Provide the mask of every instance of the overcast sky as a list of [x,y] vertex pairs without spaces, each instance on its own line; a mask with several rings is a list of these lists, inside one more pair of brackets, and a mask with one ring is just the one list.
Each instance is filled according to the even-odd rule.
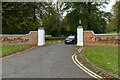
[[111,10],[113,5],[115,4],[115,0],[111,0],[109,4],[108,5],[104,5],[107,7],[101,10],[103,10],[107,12],[111,12],[109,11]]

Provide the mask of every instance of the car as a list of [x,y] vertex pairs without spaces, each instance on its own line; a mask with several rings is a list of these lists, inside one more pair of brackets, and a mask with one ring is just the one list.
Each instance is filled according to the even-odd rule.
[[65,40],[65,44],[76,44],[77,43],[77,39],[76,36],[68,36]]

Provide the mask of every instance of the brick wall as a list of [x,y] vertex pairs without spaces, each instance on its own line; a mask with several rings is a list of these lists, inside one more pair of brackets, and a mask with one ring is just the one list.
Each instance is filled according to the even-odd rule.
[[[85,31],[83,32],[84,40],[84,44],[87,45],[104,45],[113,46],[117,46],[120,44],[118,42],[120,41],[117,42],[110,40],[113,39],[117,39],[115,40],[119,39],[120,40],[120,35],[114,34],[94,34],[94,32],[92,31]],[[100,41],[100,39],[102,40],[104,41]],[[106,40],[108,41],[105,41]]]
[[37,45],[38,41],[38,32],[36,31],[30,31],[30,33],[28,34],[23,35],[25,34],[22,35],[18,35],[14,34],[15,35],[8,35],[10,34],[6,35],[8,34],[0,35],[0,45],[18,45],[31,44],[29,45],[33,44],[31,45]]
[[[5,35],[0,35],[0,45],[21,45],[28,44],[37,45],[38,41],[38,32],[36,31],[30,31],[30,33],[29,34],[21,35],[11,35],[3,34]],[[94,32],[92,31],[84,31],[83,34],[84,45],[107,45],[114,46],[118,46],[118,43],[114,42],[115,41],[112,42],[108,40],[109,41],[100,41],[98,40],[99,38],[104,39],[108,39],[106,38],[111,39],[114,37],[116,39],[120,39],[120,34],[119,36],[116,34],[117,35],[113,34],[114,35],[108,34],[94,34]]]

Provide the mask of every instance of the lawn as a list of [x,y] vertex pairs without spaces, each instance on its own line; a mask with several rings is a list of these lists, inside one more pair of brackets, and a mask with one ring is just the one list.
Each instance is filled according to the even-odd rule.
[[115,31],[111,32],[105,34],[117,34],[117,32]]
[[[5,46],[0,46],[0,54],[4,55],[8,53],[14,52],[17,51],[30,47],[35,46],[33,45],[3,45]],[[56,43],[64,41],[62,40],[46,40],[45,43],[48,44],[55,44]],[[1,56],[2,55],[0,55],[0,56]]]
[[116,46],[92,46],[94,45],[90,46],[91,45],[87,46],[84,52],[85,56],[96,65],[108,71],[118,75],[118,69],[119,71],[118,66],[118,47]]
[[0,49],[1,52],[2,50],[1,54],[2,52],[2,55],[16,51],[24,49],[30,47],[34,46],[32,45],[5,45],[0,47],[3,47],[1,48]]

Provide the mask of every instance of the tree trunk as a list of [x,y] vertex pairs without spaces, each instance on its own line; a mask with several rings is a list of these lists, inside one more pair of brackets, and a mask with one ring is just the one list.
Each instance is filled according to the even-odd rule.
[[34,9],[33,12],[33,20],[35,21],[36,16],[35,15],[35,6],[32,8]]
[[117,34],[119,34],[120,30],[119,26],[117,26]]

